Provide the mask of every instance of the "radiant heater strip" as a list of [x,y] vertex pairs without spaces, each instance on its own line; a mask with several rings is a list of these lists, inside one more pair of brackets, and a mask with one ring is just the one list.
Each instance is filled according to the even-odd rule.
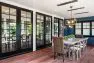
[[79,0],[73,0],[68,2],[63,3],[56,5],[59,6],[64,5],[76,2]]
[[75,13],[77,14],[81,14],[88,13],[90,12],[83,12],[79,13]]
[[68,10],[69,11],[77,10],[86,8],[84,7],[79,7],[81,8],[77,8]]

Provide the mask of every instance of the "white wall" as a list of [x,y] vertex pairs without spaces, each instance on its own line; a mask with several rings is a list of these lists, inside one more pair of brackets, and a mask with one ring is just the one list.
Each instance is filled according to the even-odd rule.
[[[59,18],[64,19],[64,18],[54,14],[52,14],[42,11],[28,7],[14,2],[5,0],[0,0],[2,2],[6,3],[20,7],[28,9],[33,11],[33,51],[36,51],[36,12],[38,12],[52,16],[52,21],[54,21],[54,17],[58,17]],[[55,28],[51,28],[53,29]],[[52,31],[53,31],[54,30],[52,30]]]

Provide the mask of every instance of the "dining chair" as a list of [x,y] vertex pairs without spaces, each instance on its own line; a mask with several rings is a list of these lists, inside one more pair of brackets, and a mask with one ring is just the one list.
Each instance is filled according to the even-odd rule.
[[52,40],[53,46],[54,58],[54,59],[58,56],[62,56],[63,57],[63,61],[64,63],[64,58],[67,52],[66,48],[65,50],[64,47],[63,37],[53,37],[53,42]]
[[85,39],[81,40],[81,42],[80,42],[76,45],[74,46],[81,48],[81,52],[85,52],[83,51],[86,50],[87,44],[87,39],[83,38]]
[[85,39],[82,41],[83,51],[87,49],[87,39]]
[[[69,58],[70,58],[70,54],[72,57],[72,61],[73,60],[77,59],[77,61],[80,56],[81,58],[81,48],[77,47],[75,47],[74,45],[70,47],[69,52]],[[71,55],[70,53],[71,53],[72,53]]]
[[83,35],[76,35],[76,38],[83,38]]

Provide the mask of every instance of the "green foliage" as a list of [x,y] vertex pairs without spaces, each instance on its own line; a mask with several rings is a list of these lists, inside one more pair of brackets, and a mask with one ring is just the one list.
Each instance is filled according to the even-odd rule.
[[68,40],[68,38],[75,38],[75,35],[71,34],[72,35],[64,36],[64,40]]
[[11,35],[13,36],[16,35],[16,27],[17,26],[13,25],[11,27],[10,25],[10,30],[9,30]]
[[27,33],[30,34],[31,34],[32,30],[32,25],[27,25]]

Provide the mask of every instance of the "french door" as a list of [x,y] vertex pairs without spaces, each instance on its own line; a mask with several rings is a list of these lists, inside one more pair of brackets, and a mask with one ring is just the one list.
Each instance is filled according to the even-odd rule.
[[44,46],[45,42],[44,44],[44,16],[39,14],[37,14],[36,18],[37,16],[36,27],[36,40],[37,44],[36,42],[37,46],[38,47]]
[[36,15],[37,19],[36,17],[36,39],[37,49],[41,48],[42,47],[43,48],[49,45],[50,43],[51,45],[52,32],[52,17],[44,14],[38,13]]
[[6,6],[1,6],[2,10],[1,11],[2,18],[1,23],[1,44],[2,48],[1,49],[2,51],[0,52],[4,53],[14,51],[18,50],[15,48],[17,47],[16,42],[16,15],[17,17],[16,13],[16,9],[15,8],[11,8]]
[[63,35],[64,33],[63,34],[64,29],[63,31],[63,26],[64,24],[63,19],[61,19],[54,17],[54,36],[58,37]]
[[46,43],[44,44],[48,45],[51,44],[52,34],[52,21],[51,16],[45,16],[45,29],[44,27],[45,31],[45,41]]
[[0,57],[10,56],[10,55],[18,53],[23,52],[30,50],[30,52],[33,48],[33,21],[32,16],[33,18],[33,13],[32,11],[27,9],[21,8],[14,6],[4,3],[1,3],[0,1],[0,55],[1,53]]
[[21,10],[21,49],[32,48],[33,46],[33,36],[32,38],[33,33],[33,29],[31,28],[33,28],[32,24],[33,25],[31,17],[32,16],[31,12],[27,11]]

